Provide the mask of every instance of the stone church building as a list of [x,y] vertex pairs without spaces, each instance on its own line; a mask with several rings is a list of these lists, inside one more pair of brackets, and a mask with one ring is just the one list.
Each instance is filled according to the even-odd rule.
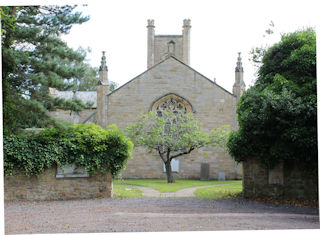
[[[100,69],[100,79],[97,92],[66,92],[51,90],[52,96],[68,98],[77,97],[85,101],[95,101],[92,109],[83,111],[78,114],[73,114],[69,112],[60,110],[51,113],[52,116],[77,123],[95,122],[104,127],[111,124],[116,124],[119,128],[124,129],[130,124],[138,121],[138,116],[152,110],[158,112],[170,108],[182,109],[193,113],[196,119],[203,124],[203,130],[208,132],[223,125],[229,125],[233,130],[237,129],[236,103],[245,88],[241,58],[239,53],[235,71],[235,81],[232,94],[213,81],[192,68],[189,64],[190,58],[190,33],[191,27],[189,19],[184,19],[182,35],[155,35],[154,20],[148,20],[147,31],[147,70],[113,91],[109,93],[108,76],[108,70],[104,53],[103,54]],[[211,147],[205,147],[183,156],[172,163],[172,168],[175,178],[192,178],[199,179],[201,168],[205,165],[211,179],[238,179],[242,177],[242,166],[236,163],[227,152],[219,148]],[[144,148],[138,147],[133,150],[133,158],[129,159],[126,169],[122,171],[122,178],[166,178],[165,170],[162,161],[156,153],[151,154]]]

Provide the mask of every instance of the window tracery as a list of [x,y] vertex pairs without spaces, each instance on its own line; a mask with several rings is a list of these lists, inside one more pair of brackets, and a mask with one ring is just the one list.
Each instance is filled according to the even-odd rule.
[[153,104],[152,111],[154,111],[158,114],[157,115],[161,117],[163,111],[168,111],[172,113],[177,113],[178,111],[182,111],[185,113],[192,112],[192,108],[189,102],[184,99],[183,98],[173,94],[169,94],[161,98]]

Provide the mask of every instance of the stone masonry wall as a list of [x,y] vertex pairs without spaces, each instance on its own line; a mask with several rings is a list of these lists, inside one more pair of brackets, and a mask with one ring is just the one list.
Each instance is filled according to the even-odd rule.
[[28,177],[24,175],[16,174],[12,176],[4,176],[4,200],[56,200],[79,199],[105,197],[112,197],[112,179],[110,174],[102,174],[84,178],[66,178],[56,179],[56,169],[52,168],[45,171],[45,172],[37,177],[36,176]]
[[176,36],[170,35],[165,36],[163,35],[155,35],[155,40],[154,63],[155,64],[159,63],[162,59],[163,60],[164,55],[168,53],[168,42],[172,41],[171,40],[175,42],[175,51],[174,53],[175,57],[181,60],[183,60],[183,46],[182,48],[183,43],[183,39],[182,35],[174,35]]
[[250,160],[243,162],[243,193],[244,197],[252,198],[257,197],[269,197],[292,198],[318,199],[318,184],[317,177],[312,177],[308,174],[304,173],[295,166],[289,166],[283,163],[278,165],[273,169],[268,170],[268,169],[261,167],[255,159],[250,159]]
[[[116,124],[119,128],[124,129],[131,123],[138,121],[139,115],[147,113],[154,102],[169,93],[172,93],[186,99],[192,105],[195,117],[199,122],[203,124],[203,129],[208,132],[223,125],[230,125],[232,129],[236,129],[236,97],[187,66],[171,57],[157,65],[108,95],[108,107],[107,120],[108,124]],[[176,178],[200,178],[200,171],[201,163],[210,163],[210,179],[217,179],[220,172],[225,173],[226,179],[230,179],[241,178],[242,173],[241,171],[242,167],[236,163],[225,151],[211,147],[207,147],[193,152],[189,155],[180,158],[180,172],[176,174]],[[163,171],[161,159],[155,155],[149,154],[147,150],[143,148],[135,148],[133,152],[133,158],[129,159],[126,170],[122,171],[122,177],[127,178],[166,178],[165,173]]]
[[[208,147],[193,151],[191,154],[185,155],[179,158],[180,164],[180,169],[178,173],[174,172],[173,174],[175,179],[199,179],[200,175],[201,163],[209,163],[209,180],[218,179],[218,174],[221,172],[225,173],[226,180],[237,179],[242,179],[242,166],[235,163],[229,155],[223,151],[213,148]],[[125,170],[122,171],[122,178],[155,178],[166,179],[166,174],[163,170],[163,163],[159,156],[155,153],[150,154],[148,150],[142,147],[134,148],[133,154],[133,158],[129,160]]]
[[[92,113],[96,111],[96,109],[92,108],[94,109],[85,109],[77,113],[69,110],[64,110],[58,109],[49,113],[50,116],[58,119],[74,123],[81,123],[86,120],[86,119],[92,115]],[[94,122],[94,120],[92,120],[96,117],[94,117],[90,119],[89,122]]]

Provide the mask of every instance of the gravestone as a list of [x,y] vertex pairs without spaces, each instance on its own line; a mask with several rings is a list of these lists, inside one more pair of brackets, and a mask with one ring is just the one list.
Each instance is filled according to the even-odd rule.
[[209,163],[201,163],[200,176],[200,180],[209,180],[210,174],[209,170],[210,168],[210,167]]
[[219,172],[218,175],[218,180],[225,180],[225,173],[223,172]]

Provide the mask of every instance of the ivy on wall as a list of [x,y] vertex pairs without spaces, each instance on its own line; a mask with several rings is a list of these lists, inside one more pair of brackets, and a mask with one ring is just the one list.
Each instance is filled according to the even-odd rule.
[[41,174],[46,169],[55,165],[59,167],[69,164],[75,163],[76,166],[83,167],[87,170],[89,174],[93,175],[99,172],[111,172],[112,176],[116,176],[125,166],[128,158],[131,157],[131,153],[133,148],[133,143],[125,136],[123,132],[114,125],[109,126],[108,128],[104,129],[97,125],[93,124],[86,125],[84,124],[78,124],[73,127],[62,131],[54,128],[49,128],[39,132],[32,132],[27,135],[19,136],[12,135],[4,137],[3,150],[4,148],[4,172],[8,175],[12,175],[14,171],[21,172],[28,176]]

